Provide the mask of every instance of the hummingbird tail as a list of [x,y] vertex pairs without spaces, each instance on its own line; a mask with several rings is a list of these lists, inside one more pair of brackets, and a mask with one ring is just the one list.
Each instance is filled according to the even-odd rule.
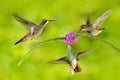
[[16,45],[21,42],[28,40],[24,37],[27,37],[25,36],[22,38],[20,40],[15,43],[15,45]]
[[21,39],[14,44],[16,45],[24,40],[22,39]]
[[71,73],[73,76],[73,74],[81,71],[81,69],[77,64],[75,68],[74,69],[71,65]]
[[81,70],[81,69],[78,64],[77,64],[75,68],[74,67],[74,72],[80,72]]
[[31,34],[29,33],[28,33],[18,41],[14,44],[17,45],[19,43],[30,39]]

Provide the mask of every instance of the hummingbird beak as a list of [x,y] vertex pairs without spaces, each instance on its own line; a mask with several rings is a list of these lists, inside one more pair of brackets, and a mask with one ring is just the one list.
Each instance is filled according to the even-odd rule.
[[57,21],[55,20],[48,20],[49,22],[53,21]]
[[82,31],[82,28],[80,28],[79,32]]

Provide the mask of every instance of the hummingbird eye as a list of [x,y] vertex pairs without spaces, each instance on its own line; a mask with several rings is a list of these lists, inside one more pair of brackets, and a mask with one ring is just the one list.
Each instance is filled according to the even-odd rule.
[[84,26],[80,27],[83,29],[84,29]]
[[84,29],[84,26],[86,25],[81,25],[80,29]]

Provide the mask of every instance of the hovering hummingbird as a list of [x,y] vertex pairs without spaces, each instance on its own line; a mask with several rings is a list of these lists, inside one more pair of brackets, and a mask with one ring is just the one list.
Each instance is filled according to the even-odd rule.
[[67,56],[63,57],[60,58],[56,60],[50,61],[50,63],[65,63],[69,64],[71,69],[70,68],[72,76],[76,71],[76,73],[81,71],[81,69],[77,63],[78,59],[79,60],[84,56],[94,50],[88,50],[74,54],[73,55],[71,47],[72,46],[68,45],[68,51]]
[[111,8],[110,10],[109,10],[104,13],[99,17],[98,18],[93,24],[90,23],[90,19],[88,17],[86,24],[81,25],[80,30],[81,31],[86,31],[91,34],[91,35],[96,36],[100,33],[102,32],[102,30],[106,29],[104,28],[99,28],[100,25],[109,17],[112,12]]
[[15,45],[16,45],[21,42],[28,41],[26,40],[31,40],[35,37],[39,36],[48,22],[54,21],[56,20],[50,20],[44,19],[39,23],[41,24],[37,25],[20,17],[16,14],[13,15],[15,19],[27,27],[29,31],[26,35],[25,33],[25,36],[20,39],[20,40],[15,43]]

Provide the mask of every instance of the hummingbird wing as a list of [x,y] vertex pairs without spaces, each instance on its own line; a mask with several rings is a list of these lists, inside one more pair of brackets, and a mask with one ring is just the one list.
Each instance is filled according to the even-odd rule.
[[76,60],[78,60],[85,56],[86,55],[94,50],[95,49],[90,49],[92,50],[88,50],[81,52],[75,54],[76,58]]
[[13,15],[16,20],[20,22],[28,28],[31,33],[33,32],[34,28],[34,27],[37,25],[33,23],[24,19],[20,17],[16,14],[13,14]]
[[98,18],[93,24],[92,26],[95,28],[97,28],[109,17],[112,12],[112,9],[109,10],[104,13],[99,17]]
[[67,57],[62,57],[56,60],[50,61],[48,63],[56,64],[59,63],[67,63],[66,58]]
[[91,16],[89,14],[87,17],[86,25],[89,27],[91,25],[90,18],[91,20]]

